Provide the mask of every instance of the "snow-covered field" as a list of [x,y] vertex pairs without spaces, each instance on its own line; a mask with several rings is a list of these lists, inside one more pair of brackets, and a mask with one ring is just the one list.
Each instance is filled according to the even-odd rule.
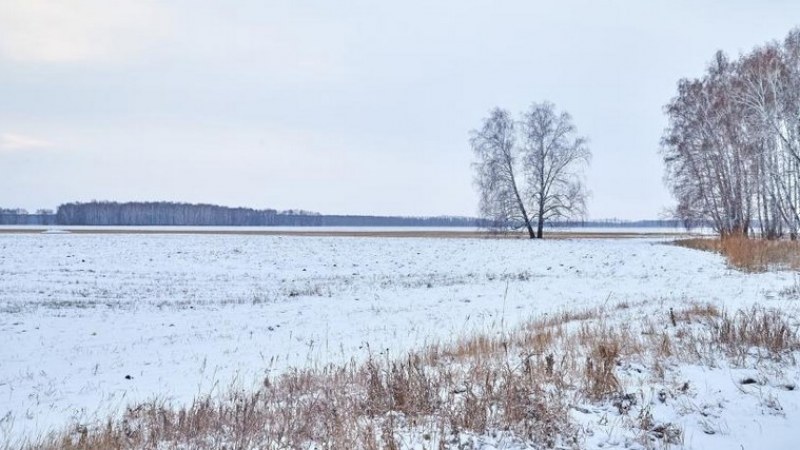
[[[789,271],[750,275],[727,268],[720,256],[671,246],[655,239],[529,241],[525,240],[182,235],[0,234],[0,442],[38,434],[73,423],[102,419],[129,403],[157,398],[178,403],[234,386],[248,388],[259,384],[264,374],[282,371],[288,367],[346,361],[379,352],[399,353],[433,342],[443,342],[475,332],[495,332],[543,314],[591,306],[642,302],[667,308],[698,300],[731,309],[754,304],[796,310],[798,277]],[[791,437],[800,426],[800,394],[795,389],[780,399],[783,414],[755,414],[750,427],[728,426],[716,435],[726,443],[759,443],[759,435],[784,430]],[[711,374],[706,388],[723,410],[741,390],[736,381],[722,372]],[[783,377],[799,385],[796,369],[787,370]],[[687,436],[684,446],[703,449]],[[779,446],[789,441],[773,440]]]
[[[317,234],[336,233],[359,234],[382,233],[477,233],[485,233],[485,229],[466,227],[418,227],[366,226],[216,226],[87,226],[65,225],[0,225],[0,231],[52,232],[90,232],[94,231],[111,232],[136,232],[151,233],[155,232],[174,233],[262,233],[266,234],[287,233],[313,233]],[[705,228],[687,230],[682,227],[624,227],[620,226],[596,227],[557,227],[545,227],[545,233],[599,233],[612,235],[616,234],[671,235],[706,235],[713,234],[713,230]],[[524,235],[525,231],[520,229],[519,234]]]

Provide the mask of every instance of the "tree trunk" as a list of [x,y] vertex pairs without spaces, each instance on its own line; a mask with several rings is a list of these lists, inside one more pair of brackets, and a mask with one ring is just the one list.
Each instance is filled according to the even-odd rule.
[[538,239],[542,239],[543,235],[543,228],[544,220],[542,216],[540,215],[538,219],[537,234]]
[[530,221],[526,221],[527,223],[527,228],[529,233],[529,237],[530,239],[534,239],[535,237],[534,231],[531,224],[530,225]]
[[[519,207],[524,218],[525,224],[529,234],[529,239],[534,239],[535,237],[534,231],[532,227],[531,223],[521,199],[517,193],[517,198],[519,203]],[[515,190],[516,193],[516,187]]]
[[[542,240],[543,234],[544,217],[545,199],[545,195],[544,188],[542,188],[539,198],[538,212],[538,216],[537,221],[538,219],[537,230],[537,237]],[[542,180],[542,186],[544,186],[544,180]]]
[[534,240],[535,235],[526,210],[520,194],[517,188],[515,179],[512,174],[511,182],[512,180],[513,189],[517,202],[518,206],[523,217],[525,222],[526,227],[529,233],[529,238]]

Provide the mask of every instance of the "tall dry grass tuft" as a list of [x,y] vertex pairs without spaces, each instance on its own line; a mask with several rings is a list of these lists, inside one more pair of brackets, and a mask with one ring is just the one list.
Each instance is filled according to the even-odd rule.
[[779,360],[790,355],[794,351],[800,349],[796,326],[792,327],[780,311],[755,306],[747,310],[741,310],[732,315],[727,313],[723,313],[712,329],[711,337],[712,341],[724,349],[728,354],[736,356],[741,359],[756,352],[758,357]]
[[778,311],[754,308],[729,314],[709,305],[694,305],[675,311],[662,311],[672,321],[655,320],[643,313],[636,320],[614,321],[620,309],[605,311],[597,309],[547,316],[505,333],[464,338],[448,345],[433,345],[400,359],[368,357],[365,362],[288,372],[265,380],[263,387],[255,392],[232,390],[220,398],[203,398],[180,408],[156,401],[129,408],[121,417],[100,425],[78,427],[43,439],[25,450],[176,449],[180,448],[205,449],[407,449],[415,439],[425,448],[460,448],[460,436],[501,434],[534,447],[580,448],[586,427],[575,422],[572,410],[583,404],[639,419],[619,422],[636,429],[651,449],[653,440],[668,446],[680,441],[682,430],[669,423],[659,423],[645,404],[637,406],[637,396],[627,391],[623,367],[636,364],[647,369],[655,379],[664,380],[664,372],[678,361],[714,363],[723,357],[742,365],[753,359],[792,362],[794,353],[800,349],[796,328]]
[[593,346],[590,353],[586,358],[585,373],[585,389],[591,399],[598,400],[605,398],[610,395],[616,393],[620,390],[620,383],[615,373],[616,367],[620,357],[621,345],[618,339],[614,339],[606,338]]
[[724,255],[731,266],[744,270],[754,272],[762,272],[774,268],[800,269],[800,241],[751,239],[741,236],[731,236],[720,239],[710,239],[698,238],[678,240],[675,244],[683,247],[714,252]]

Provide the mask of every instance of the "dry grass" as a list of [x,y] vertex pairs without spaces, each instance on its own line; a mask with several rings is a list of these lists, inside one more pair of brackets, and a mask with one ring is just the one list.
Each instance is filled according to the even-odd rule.
[[708,303],[693,303],[688,307],[678,311],[669,310],[670,321],[673,326],[677,326],[678,323],[690,323],[694,321],[707,321],[722,316],[722,314],[716,306]]
[[751,239],[740,237],[728,237],[721,239],[698,238],[678,240],[675,244],[683,247],[714,252],[724,255],[731,266],[744,270],[754,272],[762,272],[774,268],[786,268],[800,270],[800,241]]
[[372,356],[364,363],[294,371],[267,380],[257,392],[232,391],[221,399],[200,399],[181,409],[153,401],[128,409],[122,417],[99,426],[79,427],[48,438],[26,448],[47,450],[172,449],[396,449],[416,445],[429,449],[459,448],[465,436],[499,433],[538,447],[581,448],[585,429],[574,422],[570,412],[582,404],[606,406],[619,415],[646,448],[680,444],[683,432],[672,423],[658,423],[645,405],[637,406],[636,395],[627,392],[621,367],[635,362],[648,368],[654,378],[662,377],[669,362],[714,363],[720,359],[742,365],[766,359],[794,363],[792,356],[800,347],[797,331],[782,313],[757,307],[729,314],[710,305],[693,304],[684,309],[663,311],[663,317],[644,314],[614,321],[623,310],[634,312],[628,303],[623,308],[597,309],[559,314],[539,319],[506,334],[465,338],[448,345],[433,345],[399,360]]
[[794,351],[800,349],[798,342],[797,327],[792,327],[786,320],[781,312],[755,307],[749,310],[741,310],[734,314],[723,313],[711,328],[711,336],[712,342],[720,347],[730,356],[736,357],[739,361],[743,361],[749,356],[755,355],[760,359],[769,359],[780,360],[787,357],[791,358]]

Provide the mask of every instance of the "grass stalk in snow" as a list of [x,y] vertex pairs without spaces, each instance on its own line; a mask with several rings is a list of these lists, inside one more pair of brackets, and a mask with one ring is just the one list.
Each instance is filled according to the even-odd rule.
[[674,242],[680,246],[695,249],[716,252],[725,256],[731,266],[751,272],[763,272],[773,268],[779,268],[800,269],[800,241],[751,239],[739,236],[720,239],[697,238],[689,239],[682,239]]
[[[373,354],[364,362],[313,369],[298,369],[267,379],[257,392],[231,391],[221,398],[199,398],[186,407],[173,406],[157,401],[131,407],[121,416],[101,425],[83,425],[43,438],[26,449],[237,449],[336,449],[467,448],[479,439],[494,439],[509,448],[580,448],[603,432],[620,433],[642,449],[680,445],[684,438],[682,427],[659,416],[654,406],[689,394],[691,383],[672,383],[668,376],[682,364],[713,365],[727,363],[740,368],[767,362],[792,366],[800,347],[795,318],[760,306],[734,312],[721,311],[712,305],[692,304],[677,310],[644,310],[642,305],[621,304],[617,307],[568,312],[540,318],[512,331],[461,338],[452,343],[432,345],[398,359]],[[661,387],[656,400],[648,402],[635,381]]]

